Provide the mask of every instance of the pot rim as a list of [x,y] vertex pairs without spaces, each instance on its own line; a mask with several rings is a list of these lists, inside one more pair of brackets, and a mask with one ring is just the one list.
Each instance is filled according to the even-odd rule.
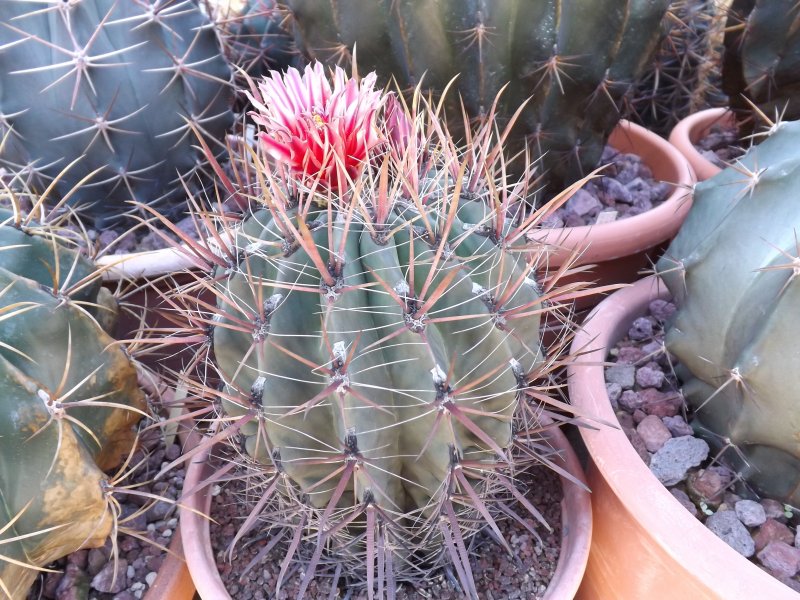
[[729,108],[722,107],[702,110],[692,114],[679,121],[670,133],[668,139],[671,144],[677,148],[690,164],[695,172],[698,182],[711,178],[722,170],[698,152],[694,145],[715,123],[722,123],[726,124],[735,122],[735,117]]
[[[580,483],[559,475],[563,492],[561,504],[562,533],[559,558],[556,568],[543,600],[560,600],[574,597],[580,585],[586,565],[591,544],[592,516],[590,495],[579,459],[559,426],[545,428],[542,433],[550,446],[559,452],[552,458]],[[200,596],[205,600],[223,600],[231,598],[224,585],[217,569],[210,538],[210,520],[202,515],[209,515],[212,497],[208,480],[212,475],[212,469],[208,462],[211,447],[195,456],[187,466],[184,489],[193,491],[192,495],[181,499],[180,514],[180,530],[189,571]]]

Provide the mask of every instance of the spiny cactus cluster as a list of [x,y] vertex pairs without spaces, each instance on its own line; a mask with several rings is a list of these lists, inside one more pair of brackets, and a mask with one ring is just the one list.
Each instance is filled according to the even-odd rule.
[[265,75],[271,70],[284,70],[294,62],[296,58],[292,36],[283,28],[285,17],[284,12],[275,0],[201,0],[201,5],[213,20],[216,26],[228,60],[251,77],[259,77]]
[[202,134],[217,150],[227,128],[232,124],[230,69],[220,52],[213,26],[190,0],[179,1],[147,0],[140,1],[86,0],[49,2],[8,0],[0,3],[0,135],[0,164],[15,173],[28,171],[30,183],[42,191],[54,180],[56,194],[87,214],[100,228],[136,210],[131,201],[160,207],[164,210],[185,205],[186,188],[195,189],[206,164],[196,147],[196,133]]
[[730,104],[741,124],[742,133],[749,133],[778,115],[787,120],[800,119],[800,70],[796,59],[800,51],[800,36],[796,33],[800,27],[800,5],[794,0],[734,0],[730,7],[725,36],[725,57],[723,71],[723,89],[729,95]]
[[665,33],[652,64],[647,68],[631,99],[632,117],[660,135],[667,135],[679,120],[697,111],[714,106],[724,106],[727,100],[721,90],[722,48],[724,28],[728,12],[725,0],[673,0],[662,24]]
[[800,385],[800,320],[797,315],[800,298],[800,212],[796,209],[800,171],[800,121],[773,125],[770,135],[722,173],[696,186],[693,206],[678,235],[657,265],[679,309],[666,335],[667,348],[680,360],[684,394],[695,411],[695,425],[720,452],[721,456],[756,492],[800,506],[800,403],[797,398]]
[[452,83],[458,93],[449,94],[452,131],[464,123],[460,102],[473,120],[485,119],[499,91],[503,88],[499,116],[509,118],[523,102],[528,101],[507,144],[512,154],[527,144],[534,156],[542,156],[541,170],[556,192],[597,167],[607,137],[617,123],[639,77],[649,65],[661,37],[660,24],[668,6],[668,0],[637,1],[629,0],[567,0],[547,3],[528,0],[433,1],[387,0],[366,3],[359,0],[288,0],[288,6],[298,51],[328,64],[348,62],[355,48],[360,68],[377,71],[381,85],[395,79],[401,88],[413,89],[419,84],[439,94]]
[[[198,247],[198,259],[214,270],[195,287],[217,296],[217,307],[180,290],[173,305],[199,308],[185,312],[200,327],[183,339],[211,341],[222,385],[216,439],[229,438],[251,458],[245,462],[261,473],[259,502],[236,540],[255,527],[276,528],[288,545],[281,580],[291,560],[302,563],[301,597],[321,565],[341,573],[347,584],[366,589],[370,597],[394,597],[395,581],[418,581],[440,565],[451,565],[466,595],[478,597],[469,563],[468,538],[486,526],[501,538],[496,520],[511,516],[530,528],[522,514],[507,511],[511,501],[541,521],[517,480],[529,466],[546,461],[547,448],[538,445],[542,408],[551,400],[546,389],[533,383],[553,366],[540,345],[539,318],[556,304],[555,278],[538,283],[534,276],[544,253],[526,246],[526,231],[544,217],[544,211],[530,212],[525,202],[532,180],[530,166],[520,181],[505,177],[504,137],[491,122],[474,134],[468,145],[457,145],[434,111],[417,95],[410,110],[398,98],[374,91],[374,73],[358,83],[337,69],[331,86],[318,63],[302,75],[291,68],[284,79],[276,73],[250,91],[265,155],[279,160],[261,165],[259,205],[239,226],[220,230],[216,252]],[[569,290],[580,296],[582,284],[574,283]],[[200,388],[213,394],[210,381]]]
[[74,250],[62,244],[57,229],[37,226],[14,210],[0,209],[0,422],[0,596],[22,600],[41,567],[77,549],[102,545],[115,525],[115,513],[106,471],[116,467],[134,443],[133,425],[141,418],[146,403],[137,383],[137,373],[127,354],[109,335],[117,303],[101,284],[94,266]]

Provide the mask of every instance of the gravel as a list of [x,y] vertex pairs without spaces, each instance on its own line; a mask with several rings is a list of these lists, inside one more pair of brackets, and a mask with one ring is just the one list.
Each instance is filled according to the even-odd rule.
[[[543,467],[531,471],[529,499],[555,531],[549,533],[539,524],[529,519],[541,538],[541,543],[526,529],[510,519],[499,521],[498,526],[514,553],[511,557],[483,531],[472,538],[470,561],[480,598],[490,600],[538,599],[543,597],[558,562],[561,536],[560,528],[562,491],[559,478],[553,471]],[[256,531],[246,536],[236,545],[231,562],[227,549],[239,523],[249,514],[250,507],[241,501],[241,490],[245,484],[238,479],[225,484],[213,498],[211,530],[212,544],[219,571],[228,591],[235,600],[293,599],[302,579],[297,570],[285,579],[279,595],[273,593],[285,549],[279,544],[246,573],[246,566],[269,541]],[[416,588],[407,583],[398,584],[397,600],[427,599],[452,600],[464,597],[453,587],[454,575],[439,570],[426,578],[424,585]],[[332,590],[332,578],[329,572],[319,574],[311,584],[307,599],[348,598],[352,600],[366,600],[365,590],[349,589],[341,581],[339,588]],[[513,507],[520,514],[524,514],[525,508]]]
[[662,299],[650,303],[648,314],[633,321],[625,338],[609,351],[610,366],[606,368],[606,386],[614,394],[623,389],[616,400],[615,408],[619,423],[637,453],[683,507],[738,552],[794,590],[800,591],[800,515],[775,499],[755,497],[746,487],[737,482],[736,474],[724,465],[715,462],[705,441],[695,435],[690,423],[692,417],[680,391],[680,383],[675,376],[674,367],[678,361],[664,349],[664,324],[675,312],[675,305]]

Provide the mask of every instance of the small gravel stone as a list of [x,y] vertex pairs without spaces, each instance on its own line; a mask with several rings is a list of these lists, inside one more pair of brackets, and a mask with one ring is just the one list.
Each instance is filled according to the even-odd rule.
[[706,469],[701,469],[691,474],[687,480],[687,490],[690,496],[696,500],[705,502],[710,505],[717,506],[722,502],[726,488],[731,483],[732,479],[727,469],[722,469],[715,466],[712,466]]
[[796,531],[796,533],[794,543],[795,547],[800,548],[800,527],[798,527]]
[[719,511],[708,517],[706,524],[709,530],[719,537],[735,550],[746,557],[752,556],[755,552],[755,548],[753,540],[747,530],[737,517],[735,511]]
[[668,440],[672,439],[672,434],[659,417],[652,415],[647,415],[637,426],[636,431],[642,439],[648,451],[655,454]]
[[670,493],[679,501],[681,505],[689,511],[694,517],[698,517],[698,510],[695,504],[694,504],[686,493],[686,492],[679,488],[670,488]]
[[627,412],[632,413],[642,405],[642,400],[638,392],[630,390],[623,391],[618,400],[619,406],[627,411]]
[[565,204],[566,210],[582,217],[596,215],[603,207],[602,203],[594,196],[584,189],[578,189],[573,195]]
[[735,503],[735,511],[740,521],[747,527],[756,527],[762,525],[766,520],[766,515],[764,509],[759,503],[752,500],[744,499]]
[[612,409],[616,410],[618,406],[618,401],[622,393],[622,387],[617,383],[606,383],[606,389]]
[[648,451],[644,441],[638,433],[634,429],[624,430],[624,431],[634,449],[646,465],[650,465],[652,458]]
[[91,586],[100,592],[113,593],[118,593],[124,590],[127,586],[127,580],[126,573],[128,565],[126,559],[120,559],[116,561],[109,561],[91,581]]
[[633,340],[644,340],[653,336],[653,324],[651,320],[645,317],[640,317],[633,321],[632,325],[628,332],[628,336]]
[[605,372],[605,378],[607,383],[613,383],[619,385],[624,390],[629,390],[634,387],[635,379],[635,372],[636,370],[634,366],[625,364],[617,364],[607,368]]
[[781,541],[787,544],[792,544],[794,540],[795,536],[786,525],[772,518],[767,517],[766,521],[759,528],[753,535],[753,539],[755,543],[756,551],[759,551],[772,542]]
[[617,363],[622,363],[634,365],[644,359],[646,355],[643,349],[636,346],[624,346],[619,348],[617,356]]
[[652,366],[643,366],[636,370],[635,380],[638,385],[644,388],[659,388],[664,383],[665,377],[663,372],[660,368],[655,368]]
[[701,462],[707,458],[709,451],[709,446],[704,440],[688,436],[672,437],[654,454],[650,463],[650,468],[654,475],[665,485],[669,486],[674,485],[685,479],[690,468],[698,466]]
[[623,430],[627,429],[631,430],[635,429],[635,424],[631,415],[631,414],[626,411],[623,410],[615,412],[620,425]]
[[630,190],[624,185],[612,177],[600,177],[598,187],[601,198],[607,204],[611,206],[616,202],[632,205],[634,201]]
[[662,392],[653,388],[645,388],[638,392],[641,403],[640,407],[645,412],[659,417],[674,416],[679,412],[685,401],[679,392]]
[[676,311],[676,306],[674,303],[661,299],[655,299],[649,303],[649,310],[652,316],[662,323],[668,321],[673,316]]
[[156,579],[157,575],[157,573],[153,571],[150,572],[149,571],[145,577],[145,580],[147,584],[148,587],[152,586]]
[[777,577],[792,577],[800,571],[800,549],[794,547],[782,541],[776,541],[770,543],[757,554],[757,557],[764,566]]
[[662,417],[662,421],[674,437],[677,437],[689,435],[693,435],[693,428],[687,423],[683,417],[679,415],[674,416],[666,416]]

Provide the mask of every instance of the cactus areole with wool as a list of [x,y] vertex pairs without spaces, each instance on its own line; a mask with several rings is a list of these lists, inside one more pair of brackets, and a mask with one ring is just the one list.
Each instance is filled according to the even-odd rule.
[[[356,82],[336,68],[332,86],[319,64],[281,76],[275,73],[251,92],[265,153],[276,161],[265,173],[263,205],[233,231],[234,251],[212,276],[219,301],[213,329],[213,349],[226,386],[222,396],[230,434],[239,434],[246,450],[268,475],[261,507],[272,506],[263,517],[299,531],[316,530],[306,561],[303,591],[321,562],[342,561],[349,578],[373,591],[400,579],[418,579],[444,561],[454,566],[466,594],[476,597],[464,539],[485,525],[500,534],[494,520],[508,502],[517,500],[539,517],[518,487],[514,476],[541,458],[534,449],[541,407],[530,400],[546,396],[529,383],[544,363],[539,337],[540,316],[547,301],[534,279],[534,254],[526,251],[525,232],[533,221],[524,202],[528,180],[509,182],[501,177],[501,144],[493,144],[494,127],[482,128],[467,149],[457,147],[430,108],[407,108],[394,96],[374,92],[374,74]],[[290,546],[290,554],[301,555],[298,537]]]
[[656,267],[675,298],[678,310],[666,334],[667,348],[680,360],[684,394],[695,411],[694,425],[719,452],[721,461],[731,466],[754,491],[799,507],[800,503],[800,343],[800,212],[798,208],[798,183],[800,179],[800,121],[782,122],[735,164],[696,187],[694,203],[682,228]]

